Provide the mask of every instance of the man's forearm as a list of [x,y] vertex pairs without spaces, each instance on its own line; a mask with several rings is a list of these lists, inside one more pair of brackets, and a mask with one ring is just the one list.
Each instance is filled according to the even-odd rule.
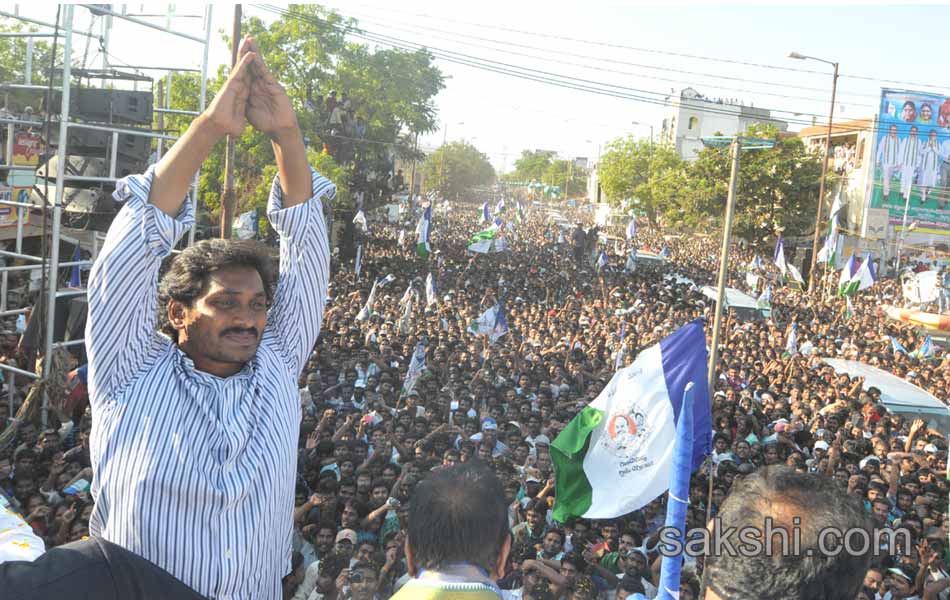
[[305,145],[299,127],[274,137],[272,144],[278,169],[280,182],[283,193],[283,208],[287,208],[306,202],[313,194],[310,167],[307,161]]
[[166,214],[173,217],[177,216],[195,176],[203,162],[208,157],[214,146],[224,135],[221,129],[214,126],[206,114],[197,117],[184,134],[172,147],[157,165],[148,200]]

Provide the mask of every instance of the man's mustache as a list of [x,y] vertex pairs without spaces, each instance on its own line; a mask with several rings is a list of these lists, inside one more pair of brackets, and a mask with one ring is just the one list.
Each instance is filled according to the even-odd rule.
[[224,336],[231,334],[244,334],[248,333],[252,334],[256,337],[259,337],[258,332],[256,328],[250,328],[246,329],[238,328],[231,328],[223,331],[221,335]]

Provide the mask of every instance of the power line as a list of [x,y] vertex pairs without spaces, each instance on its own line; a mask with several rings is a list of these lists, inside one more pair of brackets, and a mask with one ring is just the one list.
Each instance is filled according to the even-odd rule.
[[[425,52],[438,59],[478,69],[563,88],[665,107],[684,107],[698,113],[723,115],[735,117],[736,111],[724,108],[700,107],[672,100],[665,93],[645,90],[568,76],[481,58],[457,52],[440,49],[382,34],[376,34],[364,29],[354,29],[344,26],[343,32],[352,37],[394,48],[417,52]],[[333,27],[338,25],[317,18],[276,7],[264,5],[256,5],[266,11],[313,23],[320,23]],[[751,114],[750,119],[760,122],[814,126],[814,121],[791,118],[782,119]],[[826,120],[826,115],[775,109],[770,112],[809,116]],[[870,127],[838,125],[837,132],[860,131],[871,129]],[[630,92],[650,94],[661,98],[636,95]]]
[[[631,51],[680,57],[698,60],[710,61],[761,68],[828,76],[827,72],[776,65],[751,62],[732,59],[649,48],[643,48],[608,42],[575,38],[553,34],[542,33],[499,26],[460,20],[420,13],[415,13],[396,10],[387,6],[373,6],[363,5],[367,8],[392,12],[403,15],[448,22],[462,25],[533,36],[543,38]],[[877,76],[856,75],[841,73],[839,77],[922,87],[927,87],[946,90],[950,85],[912,82],[881,78]]]
[[[505,53],[611,73],[640,77],[690,85],[696,83],[611,69],[579,63],[567,62],[559,59],[515,52],[507,49],[501,49],[431,34],[431,31],[498,44],[561,55],[588,59],[645,69],[672,72],[711,78],[779,87],[801,89],[807,91],[826,92],[827,89],[770,81],[745,78],[650,65],[535,46],[504,40],[491,39],[460,32],[448,31],[417,25],[390,22],[384,23],[363,17],[353,12],[360,21],[411,33],[427,35],[436,38]],[[767,95],[783,98],[805,100],[820,102],[827,102],[826,98],[818,98],[787,95],[760,91],[733,88],[704,82],[702,85],[726,90]],[[876,98],[876,95],[857,93],[839,92],[839,94],[855,97]]]
[[[633,100],[664,107],[683,106],[680,102],[669,100],[669,94],[564,75],[473,56],[458,52],[433,47],[383,34],[372,33],[367,30],[346,28],[345,34],[362,40],[410,51],[423,51],[442,60],[537,82],[623,99]],[[758,115],[751,117],[758,121],[788,124],[812,125],[812,121],[791,118],[780,119]],[[305,21],[318,22],[315,18],[275,7],[262,7],[272,12]],[[709,107],[703,108],[687,105],[690,110],[703,113],[736,116],[736,111]],[[808,116],[825,119],[825,115],[776,109],[771,109],[771,112]],[[657,98],[636,95],[632,92],[657,96]],[[336,24],[325,22],[332,27]]]

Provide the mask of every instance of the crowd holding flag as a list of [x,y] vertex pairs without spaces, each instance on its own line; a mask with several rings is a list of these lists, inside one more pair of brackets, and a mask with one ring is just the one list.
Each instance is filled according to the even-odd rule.
[[904,346],[893,336],[888,336],[890,340],[893,354],[897,354],[899,352],[904,354],[906,356],[908,353]]
[[467,329],[468,332],[478,336],[487,336],[489,341],[493,343],[508,332],[508,326],[503,305],[499,301],[482,313]]
[[848,262],[842,270],[839,279],[839,288],[838,292],[839,296],[849,296],[872,286],[878,277],[876,273],[871,255],[867,254],[865,258],[859,265],[853,252],[849,258]]
[[416,346],[410,362],[404,382],[402,392],[405,395],[409,394],[414,388],[418,380],[425,368],[425,363],[426,349],[423,343],[419,342]]
[[368,224],[363,210],[359,210],[356,214],[353,220],[353,223],[358,226],[361,232],[366,233],[368,232]]
[[798,355],[797,323],[793,321],[788,325],[786,344],[786,354],[791,357]]
[[669,487],[677,428],[682,415],[687,386],[693,383],[693,443],[682,451],[687,453],[689,473],[698,468],[710,450],[712,425],[711,408],[707,378],[707,354],[703,321],[697,320],[682,327],[659,343],[641,352],[631,366],[618,370],[596,399],[578,413],[552,443],[550,450],[555,472],[556,491],[553,518],[562,523],[574,518],[605,519],[614,518],[638,510],[665,492]]
[[356,317],[356,320],[361,321],[367,320],[375,314],[375,305],[376,293],[379,282],[378,280],[374,282],[364,307],[360,311]]
[[635,236],[636,232],[636,227],[635,218],[631,218],[631,219],[626,229],[626,236],[627,240],[633,240]]
[[418,223],[416,231],[418,237],[416,251],[418,256],[422,258],[427,258],[431,252],[430,242],[431,216],[431,205],[426,207]]
[[785,257],[783,241],[779,235],[776,245],[773,260],[774,263],[778,268],[784,277],[788,275],[788,269]]
[[828,234],[825,239],[824,245],[817,255],[817,259],[833,267],[835,263],[838,232],[838,214],[842,207],[840,192],[835,197],[831,209],[829,220],[829,225]]
[[431,306],[438,303],[438,297],[437,290],[433,274],[429,272],[426,279],[426,290],[427,306]]

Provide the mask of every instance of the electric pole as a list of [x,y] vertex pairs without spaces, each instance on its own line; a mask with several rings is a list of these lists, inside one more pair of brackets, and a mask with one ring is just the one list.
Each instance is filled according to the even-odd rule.
[[[224,170],[224,184],[221,204],[220,237],[224,239],[230,239],[236,203],[233,185],[234,156],[235,140],[233,135],[227,134],[227,140]],[[241,41],[242,4],[235,4],[232,37],[232,56],[231,67],[232,71],[236,68],[238,51]]]

